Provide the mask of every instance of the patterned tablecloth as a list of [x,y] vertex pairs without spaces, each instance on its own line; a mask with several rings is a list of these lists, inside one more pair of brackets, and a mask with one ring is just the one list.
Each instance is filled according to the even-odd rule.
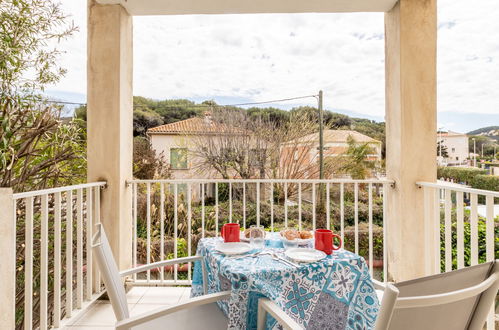
[[[270,255],[259,255],[258,257],[234,258],[227,257],[215,250],[216,244],[222,240],[218,238],[208,238],[200,240],[196,254],[206,256],[205,260],[208,273],[208,293],[231,290],[231,299],[218,303],[229,319],[229,329],[256,329],[258,298],[266,297],[277,303],[283,310],[306,329],[373,329],[379,304],[371,279],[367,265],[363,258],[355,254],[341,249],[319,262],[303,264],[299,268],[290,266],[278,260],[274,260]],[[203,294],[201,263],[196,261],[193,277],[191,296],[198,296]],[[270,315],[267,320],[267,329],[282,329]],[[279,253],[283,253],[283,248],[267,248]]]

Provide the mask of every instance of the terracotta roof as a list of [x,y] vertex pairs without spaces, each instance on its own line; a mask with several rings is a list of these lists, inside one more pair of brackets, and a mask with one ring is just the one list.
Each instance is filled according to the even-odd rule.
[[224,126],[213,122],[204,118],[194,117],[196,118],[192,118],[176,122],[155,127],[148,129],[147,132],[149,134],[208,134],[212,133],[219,132],[224,129]]
[[[324,143],[339,142],[344,142],[346,143],[349,136],[352,136],[356,142],[361,143],[381,143],[381,142],[370,137],[355,131],[351,130],[324,130]],[[305,136],[299,139],[305,143],[312,141],[319,141],[319,133],[314,133]]]

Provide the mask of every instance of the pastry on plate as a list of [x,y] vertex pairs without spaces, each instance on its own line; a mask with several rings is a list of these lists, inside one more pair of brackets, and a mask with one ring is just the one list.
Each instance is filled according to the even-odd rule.
[[298,231],[300,239],[311,239],[313,236],[312,232],[308,231]]
[[292,240],[299,239],[300,237],[300,235],[298,231],[293,229],[287,229],[280,232],[281,236],[288,240]]

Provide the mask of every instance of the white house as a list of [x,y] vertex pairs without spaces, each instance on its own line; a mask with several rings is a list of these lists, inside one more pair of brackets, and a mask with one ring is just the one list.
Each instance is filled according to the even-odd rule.
[[[317,167],[319,155],[319,133],[313,133],[304,136],[298,139],[289,141],[283,144],[281,154],[281,168],[290,167],[285,164],[291,162],[296,169],[297,162],[306,173],[302,176],[305,178],[318,178],[319,173]],[[324,152],[324,158],[341,156],[347,152],[349,147],[348,139],[352,137],[356,144],[368,144],[372,152],[367,156],[367,160],[375,162],[380,162],[382,158],[382,142],[360,133],[352,130],[336,130],[328,129],[323,132]]]
[[438,132],[437,137],[437,146],[441,140],[441,147],[447,149],[447,157],[440,156],[440,150],[437,150],[437,158],[439,165],[461,165],[466,164],[469,156],[469,150],[468,137],[466,134],[450,131],[447,132]]
[[[210,120],[209,116],[205,116],[204,118],[196,117],[151,128],[147,131],[152,147],[158,154],[162,154],[170,166],[173,179],[206,179],[221,178],[216,171],[210,171],[198,166],[199,162],[196,158],[194,151],[204,137],[219,133],[222,128],[217,124]],[[209,196],[213,196],[215,188],[211,185],[205,187],[205,195]],[[201,195],[201,186],[193,188],[193,197]],[[186,189],[185,185],[179,185],[179,191]]]

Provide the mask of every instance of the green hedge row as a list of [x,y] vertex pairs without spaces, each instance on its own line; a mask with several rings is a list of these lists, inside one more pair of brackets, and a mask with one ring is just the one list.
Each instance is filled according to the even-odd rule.
[[490,175],[488,175],[486,170],[471,168],[447,167],[438,167],[437,177],[439,178],[452,179],[456,182],[460,183],[464,182],[465,183],[473,188],[487,190],[495,191],[499,191],[499,177]]
[[494,191],[499,191],[499,177],[497,176],[485,175],[478,175],[473,178],[471,182],[467,183],[474,188],[487,190]]
[[[478,263],[482,263],[486,262],[486,222],[482,220],[478,220]],[[463,227],[464,231],[464,263],[466,267],[471,265],[471,226],[469,222],[465,222]],[[451,236],[452,246],[452,269],[457,269],[457,223],[453,221],[452,226]],[[441,249],[441,271],[445,272],[445,225],[441,223],[440,237]],[[499,226],[494,226],[494,241],[495,259],[499,259]]]
[[[369,227],[368,223],[362,222],[358,226],[359,234],[359,253],[366,261],[369,260]],[[376,260],[383,260],[383,227],[373,224],[373,258]],[[355,226],[350,226],[345,228],[344,237],[345,237],[344,248],[350,251],[355,251]],[[339,230],[335,232],[338,234],[341,232]]]
[[439,167],[437,171],[437,177],[440,178],[452,179],[457,182],[464,182],[469,184],[476,176],[481,175],[486,175],[487,171],[485,170],[473,168],[448,167],[447,167]]

